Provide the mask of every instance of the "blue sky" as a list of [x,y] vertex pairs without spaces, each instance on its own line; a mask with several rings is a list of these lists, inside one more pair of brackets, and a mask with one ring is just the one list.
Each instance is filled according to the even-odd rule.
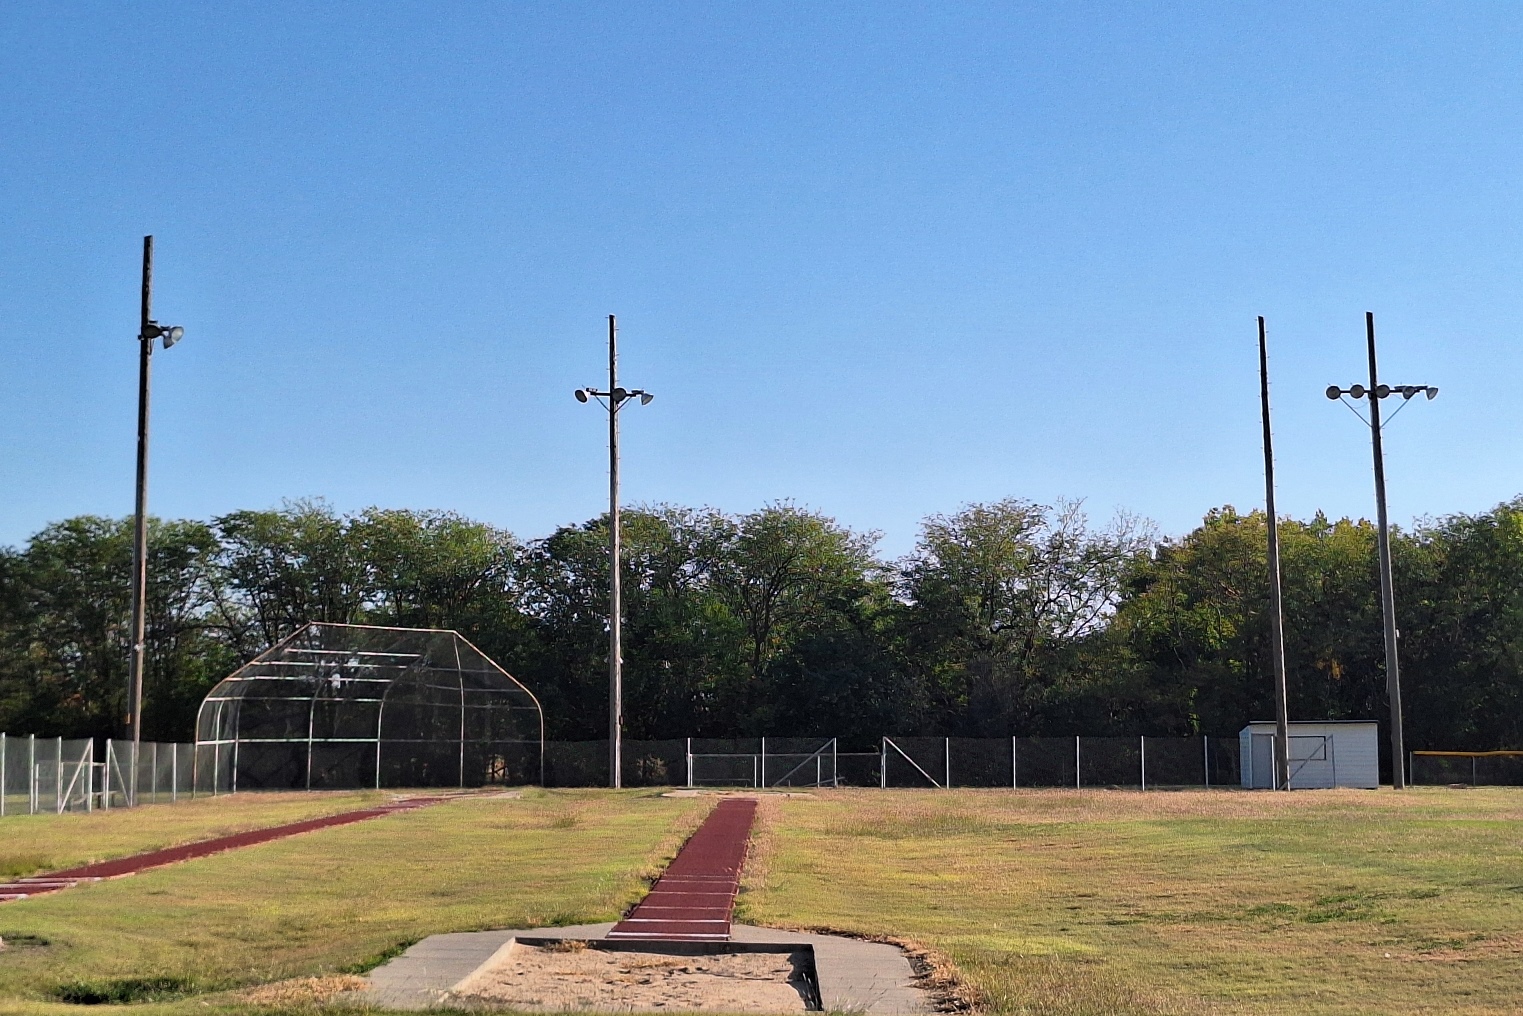
[[1523,126],[1523,9],[1506,4],[658,4],[4,4],[1,17],[0,118],[0,344],[0,543],[18,543],[53,519],[131,512],[138,266],[142,234],[157,235],[157,316],[186,325],[187,341],[155,359],[153,511],[188,518],[318,495],[341,507],[452,508],[531,538],[602,511],[606,494],[605,418],[570,392],[604,380],[605,315],[619,314],[625,379],[659,396],[624,419],[627,499],[746,509],[787,497],[883,535],[885,553],[908,551],[922,516],[1000,497],[1083,497],[1098,517],[1122,507],[1182,533],[1215,504],[1262,504],[1254,315],[1269,319],[1281,511],[1372,514],[1368,432],[1321,390],[1364,377],[1363,312],[1376,312],[1386,380],[1440,385],[1444,395],[1407,411],[1386,431],[1393,519],[1484,509],[1523,490],[1519,459]]

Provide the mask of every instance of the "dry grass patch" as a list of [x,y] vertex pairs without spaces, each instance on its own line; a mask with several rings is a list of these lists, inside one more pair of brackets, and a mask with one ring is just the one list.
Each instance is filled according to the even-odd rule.
[[767,814],[741,903],[743,918],[763,923],[909,938],[951,958],[983,1008],[1010,1013],[1515,1013],[1523,963],[1516,930],[1523,920],[1523,851],[1518,834],[1523,792],[1497,791],[1303,792],[1287,795],[1228,792],[994,791],[842,791],[802,808],[779,800]]
[[356,975],[335,975],[323,977],[296,978],[265,985],[243,991],[237,995],[240,999],[258,1006],[271,1006],[285,1008],[313,1007],[327,1003],[346,993],[367,990],[368,982],[363,978]]

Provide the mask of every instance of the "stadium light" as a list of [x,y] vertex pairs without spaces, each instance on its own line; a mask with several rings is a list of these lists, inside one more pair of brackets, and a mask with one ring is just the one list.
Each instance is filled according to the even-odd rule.
[[1355,384],[1346,389],[1333,385],[1324,390],[1328,400],[1341,401],[1346,394],[1356,400],[1367,398],[1371,417],[1364,421],[1371,429],[1377,516],[1377,534],[1388,695],[1391,712],[1391,744],[1393,789],[1403,789],[1406,784],[1402,707],[1401,703],[1398,641],[1399,633],[1396,624],[1382,441],[1380,411],[1380,401],[1398,393],[1404,400],[1391,419],[1420,391],[1430,401],[1438,395],[1438,387],[1426,385],[1387,386],[1378,381],[1375,330],[1372,312],[1366,312],[1369,387]]
[[151,360],[155,339],[161,340],[163,349],[169,349],[184,337],[184,327],[165,326],[152,319],[152,282],[153,236],[144,236],[143,251],[139,339],[140,343],[132,605],[132,638],[129,661],[128,706],[126,720],[131,736],[131,776],[125,788],[129,806],[137,805],[138,777],[141,738],[143,679],[145,668],[145,643],[147,568],[147,485]]
[[631,400],[638,398],[641,405],[648,405],[655,396],[641,389],[627,390],[617,385],[617,328],[615,315],[608,315],[609,385],[606,391],[590,388],[577,389],[573,395],[583,404],[595,397],[609,412],[610,500],[610,604],[609,615],[610,735],[610,787],[622,787],[622,669],[621,646],[622,604],[620,565],[621,555],[621,531],[619,501],[619,480],[618,419],[620,410]]

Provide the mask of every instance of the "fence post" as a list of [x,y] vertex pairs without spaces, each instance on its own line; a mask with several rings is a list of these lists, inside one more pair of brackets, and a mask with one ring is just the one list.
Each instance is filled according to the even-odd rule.
[[1140,735],[1140,773],[1141,789],[1145,791],[1147,787],[1146,778],[1146,764],[1145,735]]
[[36,765],[35,735],[28,735],[28,814],[36,814],[38,810],[38,795]]
[[838,764],[838,739],[833,737],[831,742],[832,758],[832,770],[833,776],[832,783],[832,787],[836,788],[840,787]]
[[172,749],[171,756],[171,803],[176,803],[178,795],[178,765],[179,745],[175,744]]
[[1204,785],[1209,789],[1211,785],[1210,778],[1210,774],[1209,735],[1203,735],[1203,743]]
[[887,739],[885,735],[880,741],[880,749],[881,753],[880,762],[880,789],[887,789],[886,774],[887,752]]
[[110,806],[111,782],[110,776],[111,770],[111,762],[113,754],[112,747],[112,740],[108,737],[105,742],[105,748],[103,760],[102,779],[102,800],[103,810],[109,810]]
[[95,772],[94,765],[94,738],[92,737],[88,743],[86,758],[86,769],[87,773],[86,786],[86,813],[93,812],[95,789],[94,780]]
[[1011,735],[1011,759],[1012,789],[1018,788],[1017,755],[1017,739],[1015,735]]
[[944,789],[950,789],[951,784],[950,765],[950,737],[945,737],[944,742]]
[[56,741],[55,755],[56,759],[55,770],[55,798],[52,813],[62,813],[63,809],[62,804],[63,789],[62,776],[63,748],[63,739],[60,735]]
[[757,787],[764,787],[766,784],[766,737],[762,735],[761,740],[760,769],[760,779]]
[[1075,734],[1075,786],[1078,790],[1081,786],[1081,781],[1080,768],[1081,764],[1080,745],[1080,736]]
[[1473,754],[1472,759],[1472,787],[1477,786],[1477,758]]
[[692,747],[692,737],[686,738],[686,786],[693,789],[694,783],[693,758]]

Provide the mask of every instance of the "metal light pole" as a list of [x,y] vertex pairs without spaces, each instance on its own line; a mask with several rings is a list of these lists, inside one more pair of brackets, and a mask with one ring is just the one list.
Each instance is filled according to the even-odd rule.
[[139,341],[140,345],[132,603],[132,639],[129,663],[128,709],[126,720],[131,740],[130,764],[132,775],[124,784],[129,806],[136,806],[141,732],[143,678],[145,667],[145,642],[147,575],[147,483],[151,362],[154,340],[162,339],[163,348],[168,349],[183,337],[184,329],[179,326],[162,326],[152,319],[152,282],[153,236],[144,236],[143,251]]
[[1366,312],[1366,321],[1369,376],[1369,389],[1357,384],[1346,390],[1332,385],[1325,390],[1329,400],[1340,400],[1345,393],[1355,399],[1368,398],[1371,416],[1367,423],[1371,428],[1377,515],[1377,534],[1388,695],[1391,712],[1391,742],[1393,788],[1405,788],[1405,761],[1399,666],[1398,637],[1396,622],[1380,417],[1380,401],[1395,393],[1408,400],[1421,391],[1429,401],[1437,396],[1439,388],[1432,386],[1386,386],[1378,382],[1375,332],[1373,312]]
[[1275,690],[1276,725],[1274,770],[1276,790],[1289,790],[1288,725],[1287,683],[1284,645],[1281,576],[1274,480],[1265,319],[1260,315],[1257,320],[1261,385],[1261,406],[1265,468],[1271,637],[1271,643]]
[[609,656],[610,706],[609,729],[610,755],[610,786],[616,789],[622,787],[622,667],[621,644],[622,610],[621,581],[621,527],[619,503],[619,480],[618,419],[620,410],[628,400],[638,398],[641,405],[648,405],[655,396],[641,389],[625,390],[617,385],[617,328],[615,315],[608,316],[609,377],[608,390],[600,391],[592,388],[578,389],[573,393],[579,402],[586,403],[593,397],[604,403],[609,413],[610,495],[610,563]]

